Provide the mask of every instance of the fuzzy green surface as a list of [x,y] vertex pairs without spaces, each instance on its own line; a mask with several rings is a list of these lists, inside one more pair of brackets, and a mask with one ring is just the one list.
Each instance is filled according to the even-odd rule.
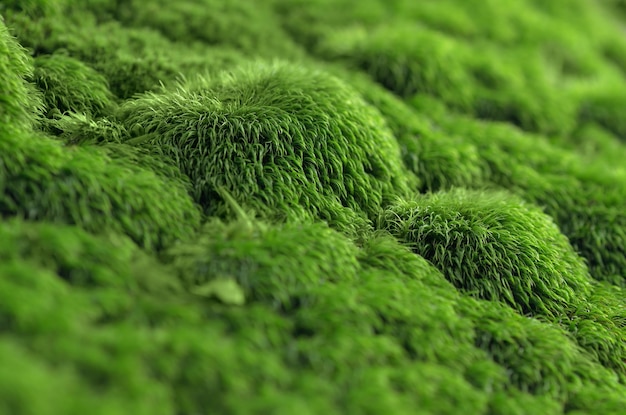
[[626,411],[626,2],[619,0],[439,0],[180,0],[0,0],[0,415],[126,415],[264,414],[343,415],[624,415]]

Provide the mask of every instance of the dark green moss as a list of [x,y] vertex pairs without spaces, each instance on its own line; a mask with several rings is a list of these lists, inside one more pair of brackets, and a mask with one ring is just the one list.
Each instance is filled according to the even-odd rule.
[[259,213],[276,212],[289,216],[291,212],[305,212],[316,216],[323,215],[338,201],[345,207],[371,215],[397,195],[408,191],[411,178],[403,167],[398,146],[379,113],[363,101],[351,88],[329,74],[282,63],[270,65],[259,63],[213,79],[201,79],[180,86],[178,90],[147,94],[122,106],[119,117],[128,130],[137,124],[143,127],[145,135],[127,142],[150,147],[174,160],[194,183],[194,196],[209,215],[219,211],[218,188],[223,187],[240,203],[251,207]]
[[487,193],[455,189],[448,192],[427,195],[408,201],[399,202],[381,214],[378,225],[411,245],[414,251],[435,264],[455,286],[471,295],[490,300],[502,301],[520,312],[557,318],[568,314],[571,307],[589,291],[590,277],[582,259],[578,257],[566,238],[549,217],[538,209],[504,193]]
[[626,142],[626,121],[623,114],[626,107],[626,84],[621,88],[617,88],[614,84],[611,89],[590,94],[582,99],[579,117],[581,122],[593,122],[603,127],[622,140]]
[[96,116],[100,115],[112,105],[112,95],[108,88],[106,79],[94,70],[76,59],[60,54],[38,56],[35,60],[35,68],[32,81],[43,91],[44,102],[49,117],[55,114],[61,115],[69,111],[82,114]]
[[36,123],[42,104],[39,97],[35,92],[33,87],[27,83],[26,79],[33,74],[33,63],[30,57],[9,31],[0,14],[0,82],[2,86],[0,90],[0,122],[27,128],[33,127]]
[[571,400],[585,388],[605,388],[615,394],[624,388],[618,383],[614,374],[594,362],[593,358],[579,348],[575,341],[561,328],[530,318],[521,316],[513,310],[500,304],[474,300],[464,296],[460,303],[459,310],[473,321],[476,335],[475,340],[476,346],[484,350],[499,364],[504,367],[509,376],[510,384],[515,385],[521,390],[537,396],[547,396],[567,406]]
[[99,22],[93,14],[78,9],[70,11],[62,18],[50,16],[32,21],[27,15],[15,13],[8,16],[8,23],[15,32],[21,44],[33,50],[35,56],[52,54],[61,49],[72,58],[77,59],[94,69],[106,78],[111,91],[120,99],[127,99],[138,93],[157,89],[164,83],[171,83],[178,79],[181,75],[207,71],[216,71],[242,61],[244,56],[235,50],[216,47],[210,47],[193,42],[183,44],[172,42],[156,30],[147,28],[127,28],[117,21],[109,21]]
[[[0,212],[3,217],[18,216],[33,220],[47,220],[75,224],[94,232],[113,230],[125,233],[146,249],[157,249],[191,235],[199,224],[200,213],[180,181],[160,178],[154,173],[122,160],[116,162],[97,148],[64,148],[58,143],[44,137],[9,130],[0,132],[0,188],[4,189],[0,197]],[[162,199],[164,194],[170,195],[167,200]]]
[[416,111],[396,96],[367,78],[338,70],[339,74],[354,86],[368,103],[378,109],[384,117],[388,125],[394,134],[400,146],[404,163],[407,168],[415,174],[420,181],[417,188],[420,192],[444,190],[455,187],[473,187],[480,186],[483,181],[485,174],[478,152],[474,145],[463,138],[445,134],[436,130],[432,122],[420,111]]

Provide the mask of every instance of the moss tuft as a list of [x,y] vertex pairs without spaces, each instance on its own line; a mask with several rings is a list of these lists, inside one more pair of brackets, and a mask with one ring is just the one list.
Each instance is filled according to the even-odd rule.
[[194,183],[194,196],[209,215],[220,211],[217,188],[224,187],[238,202],[253,208],[257,213],[278,212],[288,216],[295,211],[308,212],[316,216],[322,215],[338,201],[346,207],[371,216],[397,195],[407,193],[411,179],[403,168],[398,146],[379,113],[363,101],[359,95],[339,80],[326,73],[281,63],[271,65],[257,64],[211,79],[199,79],[180,86],[177,90],[146,94],[121,106],[119,117],[128,130],[139,124],[146,134],[127,142],[150,147],[175,161]]
[[[154,173],[122,160],[114,161],[97,148],[64,148],[58,143],[47,138],[9,130],[0,134],[0,188],[4,189],[0,197],[0,214],[4,217],[17,216],[33,220],[46,220],[74,224],[94,232],[110,230],[126,233],[136,242],[147,249],[159,249],[192,234],[200,222],[200,213],[180,181],[161,179]],[[164,194],[170,195],[167,200],[162,199]]]
[[36,124],[42,104],[33,87],[25,80],[33,74],[33,62],[27,52],[12,35],[5,24],[1,15],[0,17],[0,122],[4,124],[10,124],[26,128],[31,128]]
[[589,275],[585,265],[550,218],[538,209],[504,193],[488,193],[455,189],[448,192],[425,195],[409,201],[400,201],[383,212],[379,219],[378,226],[387,230],[410,245],[414,251],[435,264],[456,287],[476,297],[504,302],[523,314],[542,315],[552,318],[568,315],[570,310],[589,290]]
[[69,111],[90,116],[99,116],[112,105],[112,95],[108,88],[106,79],[96,71],[77,60],[61,54],[38,56],[35,60],[35,68],[33,76],[34,83],[42,90],[45,104],[49,117],[55,114],[60,115]]

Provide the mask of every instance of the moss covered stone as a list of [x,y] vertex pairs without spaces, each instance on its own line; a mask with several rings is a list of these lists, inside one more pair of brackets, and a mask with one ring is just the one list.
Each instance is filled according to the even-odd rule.
[[[58,143],[44,137],[9,130],[0,132],[0,187],[3,191],[0,197],[0,212],[3,217],[18,216],[33,220],[47,220],[75,224],[94,232],[112,230],[125,233],[146,249],[157,249],[191,235],[199,224],[200,213],[181,182],[176,180],[165,180],[153,172],[123,161],[116,162],[97,148],[65,148]],[[167,200],[162,199],[164,194],[170,195]]]
[[202,79],[180,86],[177,90],[146,94],[123,105],[118,116],[129,130],[136,125],[141,126],[145,134],[128,142],[151,147],[174,160],[193,182],[195,198],[209,214],[219,210],[218,188],[223,187],[239,202],[252,207],[262,213],[269,210],[289,215],[290,211],[302,209],[315,215],[328,209],[329,204],[338,201],[344,206],[371,215],[397,195],[408,191],[411,178],[403,167],[398,146],[379,113],[364,102],[360,96],[340,80],[326,73],[283,63],[251,65],[212,79]]

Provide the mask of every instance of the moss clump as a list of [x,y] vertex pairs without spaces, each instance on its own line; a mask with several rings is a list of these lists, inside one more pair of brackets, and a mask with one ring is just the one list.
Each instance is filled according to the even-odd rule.
[[290,309],[303,304],[306,299],[297,297],[299,293],[303,293],[312,286],[320,284],[330,284],[340,279],[355,279],[358,263],[355,258],[356,248],[348,239],[324,225],[304,223],[286,225],[282,227],[273,227],[250,221],[239,221],[229,225],[215,220],[205,224],[200,237],[192,242],[174,247],[167,252],[167,257],[172,259],[174,266],[180,270],[185,286],[190,288],[207,284],[216,279],[233,279],[242,289],[248,301],[260,301],[280,309]]
[[463,138],[436,131],[435,126],[425,115],[411,107],[389,91],[364,76],[355,75],[349,72],[336,71],[359,91],[366,102],[375,107],[381,112],[400,145],[402,158],[406,167],[417,176],[419,183],[415,189],[421,192],[445,190],[455,187],[471,187],[480,186],[483,181],[485,174],[478,152],[474,145]]
[[547,396],[567,406],[572,398],[586,387],[603,387],[611,391],[614,398],[623,388],[614,375],[594,361],[592,357],[580,349],[576,343],[563,328],[541,322],[531,318],[521,316],[510,308],[498,303],[479,301],[463,296],[458,305],[459,312],[471,319],[474,324],[476,346],[488,353],[494,361],[503,367],[509,375],[509,385],[514,385],[521,390],[536,396]]
[[69,111],[92,116],[99,116],[112,105],[112,95],[108,88],[106,79],[100,74],[80,61],[61,54],[40,55],[35,59],[33,81],[43,92],[44,101],[49,117],[55,114],[61,115]]
[[362,69],[378,82],[401,97],[408,98],[418,93],[431,94],[447,102],[454,101],[462,105],[463,101],[469,103],[470,97],[469,80],[465,73],[462,60],[455,42],[441,35],[423,28],[405,25],[382,27],[370,32],[362,29],[346,30],[333,35],[319,46],[321,56],[333,59],[342,59],[357,69]]
[[223,187],[234,196],[237,201],[262,213],[279,212],[288,216],[290,211],[305,211],[317,216],[328,210],[329,205],[338,201],[344,206],[371,215],[396,195],[408,192],[410,177],[402,165],[399,148],[378,112],[364,102],[351,88],[327,73],[280,63],[271,65],[257,64],[211,79],[202,79],[180,86],[177,90],[146,94],[123,105],[118,116],[128,129],[136,125],[142,126],[145,134],[128,142],[150,147],[174,160],[193,182],[195,198],[210,215],[219,211],[218,188]]
[[154,1],[147,3],[140,0],[131,0],[117,7],[117,18],[126,25],[156,29],[171,40],[184,43],[198,41],[211,45],[227,46],[255,56],[290,57],[297,57],[301,55],[297,47],[282,30],[278,21],[268,6],[252,0],[242,0],[235,2],[224,0],[192,0],[175,3],[163,0]]
[[422,196],[413,200],[400,202],[381,213],[378,226],[389,231],[402,240],[410,244],[414,251],[434,263],[456,287],[479,298],[502,301],[520,312],[557,318],[568,314],[570,309],[589,290],[589,276],[583,261],[579,258],[551,219],[538,209],[504,193],[486,193],[456,189],[448,192]]
[[568,330],[572,332],[578,343],[592,355],[594,359],[615,372],[620,378],[623,384],[626,377],[626,302],[622,288],[604,283],[594,284],[589,301],[577,308],[570,319],[564,322]]
[[0,15],[0,122],[4,124],[10,124],[26,128],[31,128],[36,124],[39,112],[42,105],[32,86],[25,81],[33,73],[33,65],[32,60],[27,53],[11,34],[5,24],[3,19]]
[[182,75],[217,71],[243,61],[243,54],[230,48],[211,47],[194,42],[178,43],[169,40],[156,30],[147,28],[127,28],[117,21],[106,20],[100,23],[95,16],[87,11],[79,9],[69,11],[63,17],[49,16],[34,20],[25,14],[13,13],[6,18],[21,44],[33,50],[36,56],[43,55],[51,55],[62,49],[69,57],[79,60],[95,70],[105,77],[112,93],[120,99],[128,99],[135,94],[160,88],[163,83],[167,84],[175,81]]
[[[147,366],[141,362],[140,355],[150,350],[150,339],[138,328],[159,319],[160,314],[175,314],[176,308],[175,295],[181,292],[175,278],[170,278],[163,266],[147,256],[126,238],[111,234],[95,237],[76,227],[11,219],[0,223],[0,279],[2,302],[0,309],[0,329],[3,339],[0,346],[17,360],[1,365],[4,371],[7,367],[22,368],[24,372],[10,374],[3,372],[1,381],[12,378],[14,387],[0,387],[3,405],[8,404],[12,414],[27,414],[80,413],[88,407],[94,407],[97,413],[116,413],[128,409],[138,413],[171,413],[173,409],[168,390],[147,371]],[[70,391],[75,391],[79,396],[68,396],[64,393],[45,401],[41,396],[33,400],[33,388],[45,394],[55,392],[58,382]],[[136,323],[133,332],[130,320]]]
[[592,122],[604,128],[619,138],[626,143],[626,122],[623,115],[626,104],[626,83],[621,88],[617,88],[613,84],[611,89],[603,90],[592,92],[583,97],[579,114],[579,118],[582,123],[588,122]]
[[[123,161],[116,162],[96,148],[64,148],[58,143],[43,137],[7,130],[0,134],[0,188],[4,189],[0,197],[0,212],[3,217],[18,216],[33,220],[46,220],[75,224],[94,232],[109,230],[125,233],[146,249],[158,249],[192,234],[200,222],[200,212],[187,193],[182,183],[175,180],[165,180],[154,173]],[[168,200],[163,200],[164,193],[169,195]]]
[[[587,163],[583,157],[550,142],[546,137],[523,132],[509,125],[483,122],[449,114],[444,111],[432,111],[431,117],[436,120],[435,125],[445,133],[459,138],[475,147],[479,157],[479,168],[484,174],[482,183],[471,188],[489,186],[515,193],[526,201],[540,206],[551,216],[576,250],[586,259],[592,276],[599,280],[605,280],[619,285],[623,284],[625,228],[623,205],[626,198],[626,189],[623,184],[623,176],[619,169],[605,163]],[[422,101],[420,108],[428,109],[432,106],[430,101]]]

